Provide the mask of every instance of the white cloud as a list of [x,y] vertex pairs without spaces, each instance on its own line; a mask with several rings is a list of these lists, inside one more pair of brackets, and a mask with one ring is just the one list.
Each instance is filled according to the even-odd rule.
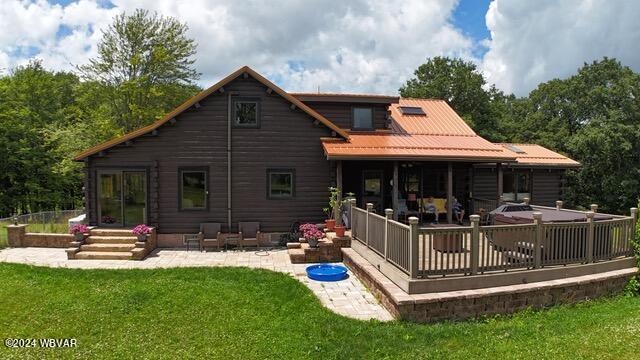
[[[196,64],[197,70],[204,74],[200,83],[206,87],[242,65],[249,65],[282,85],[286,90],[313,91],[319,86],[322,91],[339,91],[395,93],[399,87],[427,57],[441,55],[471,57],[472,41],[451,25],[450,16],[458,0],[435,1],[407,0],[359,0],[346,2],[341,0],[314,1],[292,0],[284,2],[252,2],[195,0],[179,2],[168,0],[111,0],[115,7],[108,10],[97,5],[95,0],[81,0],[65,6],[48,4],[42,0],[31,2],[11,0],[0,11],[0,66],[12,66],[26,62],[28,57],[15,51],[16,47],[30,46],[40,50],[38,55],[48,67],[68,70],[94,56],[101,29],[108,25],[114,15],[123,11],[131,12],[136,8],[144,8],[178,18],[190,27],[189,33],[199,44]],[[61,26],[73,30],[63,37],[55,36]]]
[[637,71],[640,70],[640,51],[636,48],[640,41],[640,26],[637,19],[640,14],[640,1],[634,0],[593,0],[533,1],[527,0],[513,1],[496,0],[491,3],[486,19],[492,38],[488,43],[489,50],[484,56],[481,67],[489,82],[508,92],[514,92],[518,95],[525,95],[540,83],[555,78],[562,78],[572,75],[585,62],[601,59],[603,56],[614,57]]

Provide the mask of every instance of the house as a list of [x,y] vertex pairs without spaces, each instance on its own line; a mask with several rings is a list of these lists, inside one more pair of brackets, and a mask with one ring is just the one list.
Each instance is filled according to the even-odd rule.
[[[392,207],[397,215],[420,209],[421,200],[428,197],[451,200],[454,196],[472,211],[478,201],[497,201],[501,197],[518,202],[527,196],[532,203],[548,205],[562,197],[562,185],[565,170],[580,164],[541,146],[522,144],[494,144],[479,136],[442,100],[400,98],[395,96],[313,93],[287,93],[246,65],[195,96],[152,124],[84,151],[74,158],[85,163],[85,200],[89,224],[104,227],[130,227],[143,222],[157,227],[160,245],[170,245],[178,240],[178,234],[196,233],[201,222],[219,222],[226,225],[225,230],[235,231],[238,221],[259,221],[264,232],[286,231],[294,221],[321,222],[328,197],[328,186],[335,185],[355,194],[359,206],[371,202],[377,212]],[[452,215],[449,207],[445,212],[449,222]]]

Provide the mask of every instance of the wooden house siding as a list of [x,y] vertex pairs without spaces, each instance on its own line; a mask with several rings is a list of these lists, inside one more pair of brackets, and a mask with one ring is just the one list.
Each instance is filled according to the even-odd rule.
[[[259,97],[262,103],[260,129],[232,128],[232,222],[235,229],[238,221],[261,221],[263,231],[287,230],[292,220],[319,221],[323,218],[321,210],[327,199],[331,176],[330,163],[324,157],[319,138],[329,136],[332,132],[322,125],[315,125],[312,117],[298,109],[291,109],[289,102],[276,94],[267,94],[265,86],[250,77],[246,79],[240,77],[224,87],[225,93],[215,93],[202,100],[199,108],[193,107],[178,116],[174,124],[167,123],[158,129],[157,136],[147,135],[135,139],[130,146],[119,145],[106,151],[103,156],[92,156],[89,163],[89,185],[92,190],[87,202],[91,224],[97,223],[97,191],[96,174],[99,169],[114,168],[145,168],[148,172],[148,222],[159,227],[159,233],[195,233],[202,222],[227,222],[227,103],[229,95]],[[206,167],[208,171],[208,211],[182,211],[178,209],[178,169],[182,167]],[[288,200],[268,200],[266,196],[266,169],[271,167],[296,169],[296,198]]]
[[345,103],[343,102],[304,102],[309,106],[341,128],[348,129],[352,129],[352,112],[354,107],[369,107],[373,109],[373,123],[374,129],[387,129],[387,110],[388,104]]
[[[519,171],[525,170],[531,172],[531,200],[533,204],[547,206],[555,206],[555,201],[561,199],[563,195],[563,179],[565,170],[561,169],[523,168],[518,168]],[[473,197],[485,199],[498,199],[497,188],[497,178],[495,168],[479,167],[474,169],[473,180]],[[504,172],[512,171],[508,168],[504,168]]]

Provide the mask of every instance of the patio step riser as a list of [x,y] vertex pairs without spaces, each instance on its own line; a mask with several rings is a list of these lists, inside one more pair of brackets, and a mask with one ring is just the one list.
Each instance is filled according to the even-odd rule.
[[87,244],[81,246],[79,250],[84,251],[109,252],[128,252],[135,248],[135,244]]
[[86,244],[133,244],[137,241],[137,237],[133,236],[98,236],[90,235],[86,240]]
[[92,229],[90,233],[91,235],[100,236],[133,236],[133,234],[131,230],[118,229]]
[[107,252],[85,251],[81,251],[75,254],[75,259],[98,260],[128,260],[132,258],[132,254],[130,251],[124,252]]

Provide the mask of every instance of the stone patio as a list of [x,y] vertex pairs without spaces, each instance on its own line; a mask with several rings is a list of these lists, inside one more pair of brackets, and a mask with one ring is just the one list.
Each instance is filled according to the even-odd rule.
[[349,317],[362,320],[376,319],[382,321],[393,320],[392,316],[365,287],[360,280],[349,271],[349,278],[336,282],[319,282],[306,278],[305,268],[310,264],[292,264],[290,260],[286,249],[281,249],[265,251],[245,251],[211,252],[187,251],[180,249],[156,249],[148,257],[141,261],[125,260],[68,260],[64,249],[26,247],[28,248],[11,248],[0,250],[0,262],[19,263],[40,266],[87,269],[136,269],[211,266],[241,266],[266,269],[290,274],[311,289],[318,297],[324,306],[339,314]]

